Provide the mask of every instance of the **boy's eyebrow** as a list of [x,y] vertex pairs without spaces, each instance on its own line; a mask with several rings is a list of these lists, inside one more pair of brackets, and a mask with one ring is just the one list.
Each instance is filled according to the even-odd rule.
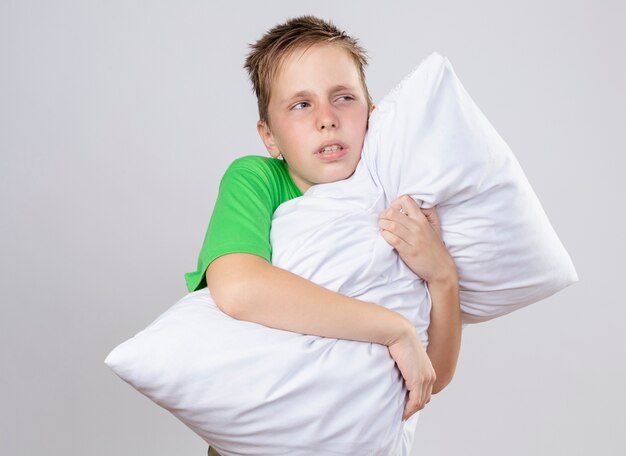
[[[281,101],[281,104],[286,103],[296,98],[303,97],[310,97],[311,93],[306,90],[301,90],[291,96],[286,98]],[[329,91],[332,93],[343,90],[354,91],[357,89],[347,85],[340,84],[332,87]]]

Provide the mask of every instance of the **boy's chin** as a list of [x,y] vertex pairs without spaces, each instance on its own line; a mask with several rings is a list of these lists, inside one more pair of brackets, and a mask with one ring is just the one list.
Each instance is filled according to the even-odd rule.
[[329,183],[341,181],[350,178],[354,173],[356,169],[356,165],[353,170],[346,170],[340,173],[334,174],[336,175],[329,176],[322,182],[319,183]]

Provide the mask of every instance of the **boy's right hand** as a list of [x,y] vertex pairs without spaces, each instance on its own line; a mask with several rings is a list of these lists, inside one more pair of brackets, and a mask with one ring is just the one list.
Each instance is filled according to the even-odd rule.
[[408,391],[408,400],[406,403],[402,419],[406,420],[430,402],[432,391],[436,378],[435,371],[429,358],[414,327],[411,325],[398,340],[388,345],[389,352],[396,363],[404,379],[406,387]]
[[413,272],[429,284],[436,282],[446,282],[450,280],[456,280],[457,274],[456,266],[441,237],[441,225],[435,207],[425,209],[420,207],[410,195],[404,195],[391,202],[390,208],[388,208],[382,212],[379,219],[379,225],[382,237],[395,249],[402,260]]

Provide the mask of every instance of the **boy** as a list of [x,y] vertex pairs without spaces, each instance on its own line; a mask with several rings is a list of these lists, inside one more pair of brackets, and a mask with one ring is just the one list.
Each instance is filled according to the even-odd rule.
[[270,228],[273,211],[284,201],[301,196],[313,185],[346,179],[353,174],[359,161],[370,114],[374,108],[364,80],[365,53],[356,41],[329,23],[311,16],[303,16],[274,27],[254,45],[245,62],[257,97],[259,111],[258,132],[272,158],[249,156],[234,161],[225,173],[200,255],[196,272],[186,274],[188,289],[192,291],[207,285],[217,305],[233,318],[252,321],[274,328],[326,337],[379,343],[387,346],[405,381],[409,396],[403,416],[405,420],[429,402],[431,394],[441,391],[451,380],[459,353],[461,328],[456,267],[438,234],[438,220],[434,209],[422,210],[408,195],[400,198],[381,214],[379,225],[384,239],[395,248],[404,262],[427,283],[432,300],[428,351],[424,349],[413,325],[397,312],[333,292],[271,264]]

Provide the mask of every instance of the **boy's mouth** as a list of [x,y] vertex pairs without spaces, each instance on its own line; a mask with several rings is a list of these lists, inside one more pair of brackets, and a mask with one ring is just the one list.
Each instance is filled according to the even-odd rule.
[[321,149],[320,149],[318,153],[323,154],[325,154],[337,151],[338,150],[343,150],[343,147],[339,145],[331,145],[333,146],[328,146]]
[[331,161],[340,159],[347,154],[347,148],[341,144],[330,144],[323,147],[317,151],[316,155],[323,160],[327,161]]
[[335,154],[340,152],[343,150],[347,149],[347,147],[342,141],[334,139],[329,139],[329,140],[321,144],[315,154],[324,155]]

